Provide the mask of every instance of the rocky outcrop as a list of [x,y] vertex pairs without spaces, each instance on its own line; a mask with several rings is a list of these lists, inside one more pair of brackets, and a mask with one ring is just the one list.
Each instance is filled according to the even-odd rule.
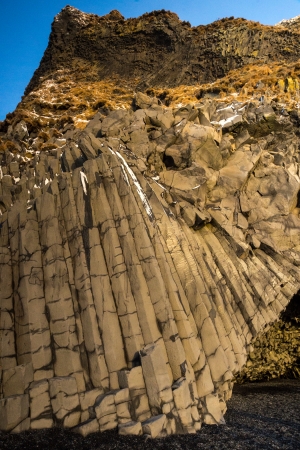
[[[13,432],[60,425],[85,435],[118,427],[120,434],[144,434],[153,438],[175,433],[194,433],[205,424],[223,424],[226,404],[231,395],[234,377],[244,366],[253,343],[280,314],[300,287],[299,277],[300,251],[298,195],[299,189],[299,161],[298,142],[290,117],[272,105],[259,102],[225,105],[210,100],[173,109],[159,106],[156,100],[137,93],[133,110],[116,110],[105,117],[100,111],[82,132],[65,129],[63,137],[52,140],[42,153],[27,149],[27,154],[7,151],[2,154],[0,192],[0,334],[1,388],[0,429]],[[23,123],[10,130],[12,136],[25,132]]]
[[295,109],[299,102],[299,81],[300,77],[299,52],[299,20],[296,18],[275,26],[266,26],[242,19],[226,18],[205,26],[191,27],[189,23],[180,21],[176,14],[166,11],[155,11],[137,18],[125,20],[116,10],[103,17],[84,13],[67,5],[54,19],[47,49],[40,64],[25,91],[24,96],[14,112],[7,114],[6,119],[0,123],[0,152],[6,149],[20,151],[20,140],[17,146],[11,142],[17,137],[22,140],[34,140],[35,150],[44,150],[46,142],[55,134],[56,138],[64,127],[73,126],[83,129],[99,109],[105,114],[114,109],[130,109],[133,95],[140,90],[155,97],[165,105],[174,107],[195,101],[202,98],[217,98],[228,103],[234,100],[244,101],[264,96]]
[[93,14],[86,14],[68,5],[55,17],[48,46],[40,64],[25,92],[27,94],[41,84],[40,78],[54,74],[59,70],[74,69],[83,73],[86,79],[93,81],[113,76],[119,76],[132,86],[141,88],[158,86],[163,87],[170,87],[211,82],[222,77],[231,70],[252,63],[278,61],[290,62],[299,60],[299,32],[298,21],[293,28],[283,26],[271,27],[242,19],[226,18],[205,26],[191,27],[189,23],[180,21],[177,15],[168,11],[155,11],[137,18],[125,20],[119,12],[113,11],[108,15],[100,17]]

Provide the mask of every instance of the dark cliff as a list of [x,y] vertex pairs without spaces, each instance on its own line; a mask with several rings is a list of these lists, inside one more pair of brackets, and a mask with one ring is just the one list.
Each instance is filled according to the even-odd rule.
[[[242,19],[226,18],[205,26],[191,27],[188,22],[180,21],[176,14],[163,10],[145,14],[138,18],[125,20],[118,11],[113,11],[108,15],[101,17],[91,14],[86,14],[67,5],[55,18],[52,27],[49,43],[41,62],[25,92],[27,94],[39,85],[39,78],[61,69],[72,68],[79,60],[97,65],[97,73],[91,77],[93,82],[115,74],[129,81],[132,85],[142,88],[149,86],[172,87],[182,84],[194,84],[211,82],[225,75],[231,70],[260,61],[269,62],[282,60],[289,62],[297,60],[300,56],[299,41],[299,27],[294,22],[293,27],[280,26],[272,27]],[[86,77],[91,76],[87,70]]]

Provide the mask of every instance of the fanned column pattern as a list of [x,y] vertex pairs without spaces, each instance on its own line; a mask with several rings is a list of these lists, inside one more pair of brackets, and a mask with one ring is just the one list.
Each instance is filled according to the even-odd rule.
[[[77,141],[70,140],[62,149],[62,156],[51,150],[26,163],[18,175],[6,173],[0,181],[0,203],[7,206],[0,217],[0,349],[1,374],[0,429],[12,432],[61,425],[85,435],[118,427],[120,434],[145,434],[154,438],[176,433],[195,433],[204,424],[223,424],[226,404],[232,393],[233,378],[244,366],[253,340],[276,319],[300,286],[299,253],[294,245],[275,245],[271,234],[266,237],[267,223],[260,227],[253,221],[246,234],[238,224],[251,219],[244,202],[236,202],[236,189],[220,196],[222,183],[209,183],[214,170],[221,178],[228,161],[223,161],[223,168],[209,169],[204,160],[209,152],[213,160],[217,147],[203,145],[202,137],[215,132],[214,140],[221,138],[215,128],[201,125],[194,113],[189,120],[183,111],[173,115],[154,105],[150,109],[127,113],[128,129],[115,128],[122,113],[116,112],[86,128]],[[154,143],[141,141],[135,131],[138,127],[159,133],[157,146],[167,146],[170,156],[184,158],[174,143],[174,128],[189,140],[198,166],[164,169],[158,177],[150,177],[143,155]],[[246,196],[255,181],[269,176],[271,168],[258,169],[263,152],[249,146],[244,150],[252,161],[247,170],[235,160],[236,180],[242,180],[239,189]],[[293,236],[298,224],[294,222],[285,230],[286,236]],[[199,154],[195,151],[196,141],[203,150]],[[211,186],[203,196],[205,184]],[[261,246],[254,243],[260,238]]]

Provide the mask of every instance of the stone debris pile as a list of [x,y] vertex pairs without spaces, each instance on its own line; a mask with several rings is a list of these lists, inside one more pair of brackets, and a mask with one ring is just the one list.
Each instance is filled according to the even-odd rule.
[[[221,424],[232,390],[234,377],[244,366],[255,338],[276,320],[300,287],[300,221],[298,216],[299,158],[297,138],[292,131],[289,117],[283,116],[269,105],[261,105],[256,102],[221,106],[211,100],[174,109],[161,107],[156,100],[137,93],[133,110],[116,110],[105,116],[99,111],[82,132],[68,129],[55,147],[26,158],[6,151],[1,155],[0,210],[0,350],[1,371],[0,430],[14,432],[60,425],[85,435],[118,427],[120,434],[148,435],[153,438],[176,433],[195,433],[203,424]],[[25,123],[9,133],[26,141]]]

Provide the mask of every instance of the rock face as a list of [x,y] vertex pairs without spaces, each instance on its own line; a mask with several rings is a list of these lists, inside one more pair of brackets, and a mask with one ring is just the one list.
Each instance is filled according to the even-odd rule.
[[[105,116],[99,112],[83,131],[66,129],[54,145],[53,136],[42,152],[22,153],[6,151],[1,154],[0,191],[0,333],[1,388],[0,429],[13,432],[61,425],[85,435],[118,427],[120,434],[144,434],[153,438],[175,433],[195,433],[203,424],[221,424],[232,390],[233,378],[244,367],[253,342],[280,314],[300,287],[299,159],[298,141],[290,116],[277,109],[275,104],[250,103],[225,105],[209,100],[175,109],[159,106],[157,100],[138,93],[132,110],[116,110]],[[12,136],[26,133],[21,123],[10,131]]]
[[[289,62],[298,60],[300,55],[299,44],[299,22],[296,21],[292,27],[283,23],[275,27],[267,26],[241,19],[227,18],[206,26],[191,27],[189,23],[180,21],[177,15],[168,11],[155,11],[135,19],[124,20],[121,14],[116,11],[102,17],[91,14],[86,14],[68,5],[54,19],[48,47],[36,72],[25,92],[26,95],[40,84],[40,78],[54,73],[58,70],[77,67],[79,71],[85,72],[85,76],[89,81],[93,81],[117,75],[133,86],[143,87],[148,86],[152,87],[156,86],[169,87],[211,82],[223,76],[232,69],[238,68],[250,63],[260,62],[283,61]],[[97,71],[92,75],[91,66]]]
[[[224,19],[213,24],[194,28],[171,12],[159,11],[126,21],[116,10],[103,17],[82,13],[69,5],[55,18],[47,50],[16,111],[0,128],[0,430],[15,432],[61,425],[84,435],[118,427],[119,433],[160,437],[176,433],[196,433],[203,424],[221,424],[236,376],[261,378],[261,360],[271,367],[270,374],[281,372],[290,341],[295,342],[290,369],[299,356],[297,327],[282,332],[281,321],[266,334],[271,323],[276,322],[300,287],[299,113],[297,72],[287,73],[299,57],[299,18],[268,27],[241,19]],[[140,92],[129,98],[129,87],[173,87],[214,81],[234,69],[258,62],[272,65],[260,67],[258,73],[266,72],[267,88],[261,80],[255,96],[242,102],[202,99],[191,104],[163,107],[160,100]],[[117,79],[108,91],[123,95],[119,108],[111,112],[95,95],[101,80]],[[276,68],[278,93],[294,97],[291,108],[271,98],[271,67]],[[79,112],[99,110],[88,123],[88,112],[80,119]],[[83,130],[74,128],[80,121],[87,125]],[[277,344],[278,339],[285,341],[280,353]],[[78,77],[83,80],[80,89],[75,85]],[[279,62],[287,69],[280,75]],[[62,82],[63,102],[58,96]],[[77,123],[67,115],[77,114]]]

